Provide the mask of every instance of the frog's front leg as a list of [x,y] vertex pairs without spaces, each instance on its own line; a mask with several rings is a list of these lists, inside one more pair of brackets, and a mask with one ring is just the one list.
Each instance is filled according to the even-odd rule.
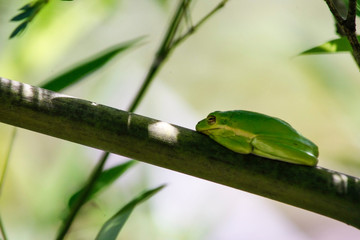
[[253,146],[251,144],[249,139],[241,136],[232,135],[232,136],[211,135],[210,135],[209,135],[211,138],[220,144],[233,151],[244,154],[248,154],[252,152],[253,148]]

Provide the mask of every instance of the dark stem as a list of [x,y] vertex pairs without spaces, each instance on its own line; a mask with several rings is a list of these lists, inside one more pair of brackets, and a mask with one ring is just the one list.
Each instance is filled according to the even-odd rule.
[[356,21],[355,23],[356,17],[356,0],[349,0],[348,15],[347,13],[346,21],[346,25],[349,30],[353,32],[356,32]]
[[13,135],[9,138],[11,139],[10,142],[8,149],[8,151],[6,155],[4,164],[1,175],[0,184],[0,195],[1,195],[5,179],[5,177],[7,170],[10,159],[11,153],[14,145],[16,133],[17,133],[17,129],[15,128],[14,127],[12,134]]
[[76,216],[81,208],[88,198],[97,180],[101,174],[104,166],[109,155],[109,152],[104,152],[101,159],[98,163],[90,177],[87,184],[85,186],[84,191],[82,191],[79,197],[70,210],[70,213],[68,214],[66,219],[64,220],[62,225],[56,238],[58,240],[60,240],[64,238],[70,228],[71,225]]
[[190,2],[190,0],[184,0],[180,2],[176,12],[170,24],[164,39],[157,52],[154,59],[141,87],[133,101],[127,111],[133,112],[135,111],[150,85],[158,71],[161,67],[167,58],[171,48],[172,43],[180,24],[184,14],[186,8]]
[[[138,94],[134,103],[129,107],[129,111],[131,112],[135,111],[150,83],[154,77],[164,59],[166,58],[167,54],[167,49],[172,40],[171,38],[175,35],[177,28],[180,23],[183,12],[183,5],[189,0],[185,0],[181,2],[166,35],[162,44],[148,73],[146,79],[143,84]],[[67,217],[63,222],[63,224],[60,229],[57,239],[63,239],[68,231],[72,223],[80,209],[86,201],[87,198],[98,177],[102,171],[103,167],[107,160],[110,154],[109,152],[104,152],[102,157],[98,164],[93,171],[93,172],[88,181],[90,182],[86,185],[86,189],[78,200],[74,207],[71,211]]]
[[[3,168],[1,173],[0,186],[0,197],[1,195],[5,180],[5,175],[6,175],[10,159],[11,153],[12,152],[15,140],[15,137],[17,132],[17,128],[14,128],[12,134],[10,142],[8,149],[8,151],[6,155]],[[0,238],[2,235],[3,239],[4,240],[8,240],[5,230],[1,217],[1,208],[0,211]]]
[[336,25],[337,27],[337,32],[341,34],[339,35],[346,36],[352,48],[352,54],[354,59],[357,64],[359,69],[360,69],[360,44],[356,35],[356,4],[357,4],[356,0],[349,0],[348,10],[347,14],[346,19],[343,18],[337,9],[336,6],[332,0],[325,0],[337,23]]
[[172,45],[172,48],[174,48],[192,34],[204,23],[214,14],[219,10],[224,7],[226,3],[229,0],[224,0],[218,4],[215,8],[200,20],[197,24],[192,27],[183,35],[175,40]]
[[[157,73],[163,65],[168,57],[171,51],[175,49],[179,42],[174,45],[174,39],[179,29],[179,27],[188,9],[191,0],[183,0],[180,1],[177,9],[166,33],[162,43],[159,48],[148,72],[142,85],[133,101],[128,109],[129,112],[134,112],[138,106],[150,85]],[[79,198],[76,208],[74,208],[70,214],[62,227],[61,234],[59,239],[63,238],[70,227],[77,213],[86,200],[87,196],[88,195],[84,195],[80,200]],[[86,185],[89,187],[89,193],[94,183],[97,179],[97,175],[94,174],[90,177],[89,182],[90,186]],[[213,11],[209,14],[199,23],[197,27],[201,24],[213,14],[217,10]],[[103,156],[101,162],[105,163],[110,153],[106,152]],[[93,172],[101,172],[103,167],[100,163]],[[220,9],[219,7],[216,9]],[[184,37],[182,40],[186,38]]]
[[1,218],[1,214],[0,216],[0,237],[3,237],[3,240],[7,240],[8,239],[6,234],[5,229]]

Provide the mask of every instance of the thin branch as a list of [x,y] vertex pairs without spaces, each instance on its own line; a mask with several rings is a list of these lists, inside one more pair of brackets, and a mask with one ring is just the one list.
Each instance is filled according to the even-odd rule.
[[[188,9],[191,0],[181,0],[166,33],[157,53],[143,83],[128,110],[131,112],[134,112],[138,106],[159,69],[165,62],[169,54],[169,52],[175,48],[172,44],[177,33],[185,13]],[[59,231],[57,239],[63,239],[70,227],[76,215],[82,206],[85,202],[87,195],[85,194],[79,199],[75,208],[71,210],[67,218],[63,223]],[[109,152],[104,152],[104,153],[100,162],[102,164],[97,165],[93,171],[95,173],[100,173],[103,167],[109,156]],[[89,178],[87,188],[89,192],[97,179],[98,175],[93,173]]]
[[186,33],[177,39],[172,43],[172,48],[174,48],[192,34],[204,23],[213,15],[219,10],[224,7],[228,0],[224,0],[218,4],[215,8],[204,17],[195,25],[189,29]]
[[142,85],[136,96],[129,107],[129,111],[132,112],[136,109],[158,71],[166,61],[171,52],[175,50],[178,45],[182,42],[189,36],[193,33],[207,20],[216,12],[224,6],[228,0],[223,0],[209,13],[185,34],[177,39],[175,38],[179,28],[180,24],[185,17],[185,21],[186,20],[191,0],[182,0],[178,7],[173,19],[169,27],[162,43],[160,46],[148,72]]
[[348,12],[347,15],[346,19],[343,18],[337,9],[333,1],[334,0],[325,0],[337,23],[338,31],[339,32],[343,35],[344,34],[347,38],[352,48],[352,54],[356,63],[357,63],[359,70],[360,68],[360,44],[356,35],[356,20],[355,22],[356,16],[356,0],[349,0]]
[[70,209],[70,213],[68,214],[66,219],[64,219],[57,236],[56,239],[59,240],[65,239],[64,238],[71,226],[73,221],[80,210],[84,203],[88,198],[99,177],[101,174],[104,166],[109,155],[109,152],[104,152],[101,159],[100,160],[97,165],[94,169],[92,174],[89,179],[87,184],[85,186],[84,191],[82,191],[79,197],[72,208]]
[[357,0],[349,0],[348,14],[347,15],[346,20],[347,28],[353,32],[357,31],[356,30],[356,26],[355,22],[356,18],[356,8]]
[[327,4],[331,12],[335,18],[336,20],[339,24],[343,24],[343,23],[345,20],[338,11],[333,1],[334,0],[325,0],[325,1]]
[[356,16],[356,8],[357,0],[349,0],[349,5],[348,14],[346,20],[343,24],[343,29],[351,45],[353,50],[352,54],[359,68],[360,68],[360,44],[357,37],[356,32],[356,21],[355,23]]
[[142,85],[128,109],[130,112],[134,112],[134,111],[138,106],[144,95],[158,71],[161,67],[167,58],[169,53],[169,49],[178,29],[182,19],[184,15],[185,10],[190,1],[191,0],[184,0],[179,3],[179,5],[166,33],[162,43],[159,48],[154,58],[150,68],[146,75]]
[[0,237],[3,237],[3,240],[7,240],[8,239],[6,234],[5,229],[1,218],[1,214],[0,216]]
[[70,141],[128,157],[169,169],[259,195],[333,218],[360,229],[360,179],[338,172],[319,167],[311,167],[296,165],[264,158],[253,155],[244,155],[233,152],[216,143],[206,136],[191,130],[163,122],[61,94],[6,79],[0,77],[0,121],[9,124]]
[[[10,160],[11,153],[14,145],[15,137],[17,132],[17,128],[14,128],[12,134],[10,138],[10,144],[9,144],[7,153],[4,160],[3,168],[1,172],[0,181],[0,197],[4,186],[5,178]],[[3,239],[3,240],[7,240],[8,239],[6,234],[4,225],[1,218],[1,208],[0,211],[0,240],[2,235]]]
[[15,137],[18,129],[14,128],[12,134],[10,138],[10,143],[8,147],[8,151],[5,157],[3,168],[1,172],[0,183],[0,195],[1,197],[2,190],[4,186],[5,177],[7,172],[8,165],[10,160],[11,153],[14,145]]

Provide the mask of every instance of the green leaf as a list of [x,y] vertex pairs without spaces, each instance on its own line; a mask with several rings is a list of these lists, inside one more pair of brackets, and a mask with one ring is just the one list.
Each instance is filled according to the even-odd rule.
[[[332,53],[347,52],[351,52],[352,50],[351,46],[349,42],[346,37],[343,37],[341,38],[329,41],[323,44],[313,48],[307,50],[299,54],[299,55],[312,54],[317,54]],[[358,36],[359,41],[360,40],[360,36]]]
[[26,18],[28,18],[33,15],[33,11],[25,11],[13,17],[10,21],[18,21],[22,20]]
[[78,82],[87,76],[99,69],[103,66],[118,54],[123,52],[133,46],[137,43],[143,38],[141,37],[116,46],[110,48],[100,53],[85,60],[85,62],[47,81],[40,86],[43,88],[54,91],[59,91],[73,84]]
[[[116,166],[106,170],[101,173],[94,186],[88,196],[87,201],[91,200],[97,193],[105,189],[109,186],[125,172],[132,166],[137,162],[133,160]],[[86,187],[86,186],[82,188],[77,192],[70,197],[68,204],[69,209],[71,209],[84,191]]]
[[38,1],[31,3],[29,3],[20,8],[20,9],[18,10],[23,11],[11,19],[11,21],[19,21],[28,18],[29,22],[43,6],[46,2],[45,2],[42,0],[38,0]]
[[19,25],[15,28],[15,29],[10,35],[10,39],[21,34],[26,28],[28,25],[45,5],[48,3],[48,0],[37,0],[37,1],[30,3],[29,3],[25,5],[19,9],[20,13],[12,18],[11,21],[24,21]]
[[21,34],[26,28],[28,24],[28,22],[26,21],[17,26],[11,34],[9,38],[11,39],[12,38]]
[[163,188],[165,185],[161,186],[151,190],[149,190],[143,193],[131,201],[123,207],[113,216],[107,221],[104,224],[101,229],[96,238],[96,240],[114,240],[116,239],[118,234],[124,225],[130,215],[136,206],[140,203],[146,200],[151,197]]
[[18,10],[24,10],[25,11],[32,8],[33,4],[29,3],[25,5]]

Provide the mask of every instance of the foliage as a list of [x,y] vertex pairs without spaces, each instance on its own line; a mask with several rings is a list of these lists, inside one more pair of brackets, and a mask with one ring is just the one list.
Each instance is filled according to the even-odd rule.
[[[86,200],[87,201],[91,200],[97,193],[104,190],[109,186],[116,180],[124,173],[133,165],[137,162],[134,161],[128,161],[128,162],[118,165],[106,170],[102,171],[98,177],[97,181],[96,181],[94,186],[91,190]],[[86,185],[70,197],[68,205],[69,209],[73,208],[74,204],[78,201],[81,194],[85,191]]]
[[[307,50],[301,53],[300,54],[300,55],[313,54],[337,53],[346,52],[351,52],[352,50],[351,46],[349,43],[349,42],[346,37],[342,37],[342,38],[335,39],[327,42],[320,45]],[[360,40],[360,37],[357,38]]]
[[[192,22],[190,5],[192,0],[182,0],[177,7],[164,37],[156,53],[142,85],[139,89],[138,93],[134,98],[128,110],[132,112],[137,109],[154,78],[176,47],[194,33],[207,19],[224,6],[227,1],[222,1],[211,11],[204,17],[194,24]],[[103,168],[110,153],[104,153],[103,157],[93,171],[85,185],[82,188],[72,195],[68,202],[69,215],[65,217],[64,228],[59,229],[58,239],[64,238],[76,215],[82,206],[92,200],[108,187],[132,166],[135,162],[132,160],[126,163],[104,170]],[[139,44],[142,38],[137,38],[127,42],[118,44],[96,54],[72,65],[70,69],[54,77],[49,78],[41,87],[54,91],[61,91],[66,88],[77,84],[91,74],[106,67],[108,62],[113,61],[121,54],[126,52]],[[96,239],[115,239],[133,210],[139,204],[158,192],[163,186],[145,192],[132,200],[124,206],[103,225]],[[29,3],[20,8],[18,14],[11,19],[12,22],[21,22],[13,31],[10,35],[10,39],[19,36],[28,28],[30,24],[39,14],[49,2],[49,0],[37,0]],[[332,40],[307,50],[301,53],[302,55],[309,54],[317,54],[346,52],[353,53],[354,50],[347,37],[341,35],[338,39]],[[156,3],[164,9],[169,6],[171,1],[165,0],[155,0]],[[4,227],[0,215],[0,229],[6,240]],[[356,15],[360,17],[360,11],[359,0],[357,0]],[[0,181],[0,188],[1,190],[4,181]],[[342,0],[348,5],[350,0]],[[5,176],[6,167],[1,177]],[[63,1],[73,1],[71,0],[60,0]]]
[[[36,0],[29,3],[28,3],[19,9],[20,13],[12,18],[11,21],[18,22],[18,21],[22,21],[14,30],[10,35],[10,39],[20,35],[28,26],[29,24],[39,13],[46,5],[51,0]],[[63,1],[74,1],[72,0],[60,0]]]
[[44,7],[48,2],[50,0],[38,0],[32,2],[25,5],[19,9],[20,13],[11,19],[11,21],[22,21],[22,23],[16,27],[14,31],[11,33],[10,38],[12,38],[19,35],[26,29],[28,25]]
[[159,191],[165,186],[163,184],[162,186],[146,191],[135,198],[123,207],[103,225],[96,238],[98,240],[111,240],[116,239],[117,235],[124,225],[126,221],[134,209],[137,205],[151,197]]
[[347,51],[353,55],[354,59],[360,69],[360,47],[359,38],[356,34],[356,17],[360,16],[360,0],[343,0],[343,1],[347,7],[346,12],[346,17],[341,16],[344,15],[344,7],[339,1],[325,0],[328,5],[330,10],[335,18],[336,24],[335,23],[337,33],[341,38],[330,41],[322,44],[316,47],[304,51],[300,54],[316,54],[333,53],[337,53]]
[[[66,235],[81,207],[87,202],[91,200],[100,192],[104,190],[109,186],[131,167],[136,161],[130,161],[126,163],[118,165],[104,171],[103,168],[110,153],[104,153],[98,164],[94,169],[86,184],[82,188],[72,195],[68,202],[68,212],[63,221],[58,231],[57,239],[63,239]],[[190,13],[189,6],[192,0],[180,0],[172,21],[155,57],[152,65],[141,89],[135,98],[135,102],[132,105],[129,110],[134,112],[137,107],[151,82],[154,78],[158,70],[168,57],[171,52],[207,20],[212,15],[218,10],[224,6],[226,0],[223,0],[218,6],[195,25],[186,33],[180,34],[180,25],[188,20]],[[73,64],[71,68],[59,75],[51,78],[46,81],[41,86],[46,89],[54,91],[61,91],[80,82],[92,73],[101,69],[111,60],[116,56],[125,52],[138,44],[144,38],[137,38],[125,43],[118,44],[105,50],[78,63]],[[132,200],[104,224],[96,239],[115,239],[118,233],[136,206],[161,190],[165,186],[163,186],[147,191]],[[36,0],[25,5],[18,10],[21,12],[10,20],[16,22],[21,22],[10,35],[10,39],[18,36],[25,31],[31,22],[49,2],[49,0]],[[0,219],[0,232],[5,239],[7,239],[1,218]],[[157,0],[158,4],[164,8],[168,5],[168,0]],[[2,176],[5,176],[5,168]],[[71,0],[61,0],[64,1],[73,1]]]
[[83,79],[87,76],[103,67],[106,63],[113,59],[117,55],[132,47],[143,38],[138,38],[128,42],[120,44],[116,46],[111,47],[103,52],[99,53],[95,56],[90,57],[80,64],[53,78],[46,81],[41,87],[49,90],[56,91],[60,91],[69,86],[75,84]]

